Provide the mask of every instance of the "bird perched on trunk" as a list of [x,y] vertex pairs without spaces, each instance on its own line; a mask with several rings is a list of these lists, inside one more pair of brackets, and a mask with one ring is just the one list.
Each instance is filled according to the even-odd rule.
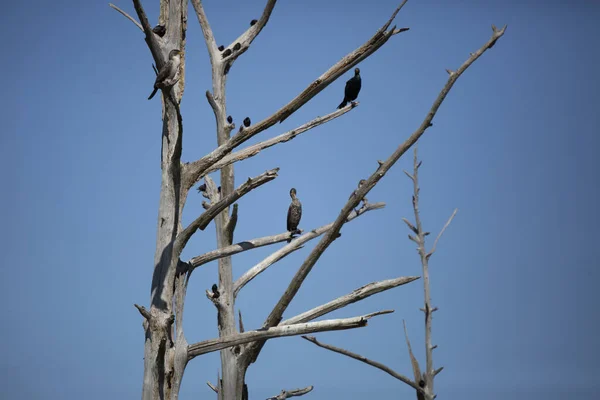
[[355,75],[350,79],[346,83],[345,89],[344,98],[342,102],[338,107],[338,110],[346,106],[348,102],[353,102],[357,98],[359,93],[361,89],[361,80],[360,71],[359,67],[354,69]]
[[287,243],[291,242],[293,235],[298,232],[298,226],[301,219],[302,213],[302,205],[296,196],[296,189],[292,188],[290,191],[290,196],[292,200],[288,210],[287,219],[287,231],[291,232],[291,236]]
[[170,51],[168,60],[163,66],[159,72],[156,78],[153,91],[148,98],[148,100],[152,99],[158,90],[158,89],[174,85],[176,82],[176,76],[178,75],[181,61],[181,53],[179,49],[174,49]]
[[164,25],[161,25],[159,24],[152,29],[153,32],[160,37],[162,37],[165,35],[166,31],[166,29]]

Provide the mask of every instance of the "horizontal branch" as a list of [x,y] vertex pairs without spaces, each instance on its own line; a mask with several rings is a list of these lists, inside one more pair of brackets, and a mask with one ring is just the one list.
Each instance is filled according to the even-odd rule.
[[[405,0],[394,12],[391,19],[370,38],[367,42],[344,57],[314,81],[302,92],[272,115],[249,127],[240,131],[210,153],[198,160],[184,165],[184,189],[189,190],[206,172],[210,168],[237,147],[261,132],[286,119],[337,79],[357,64],[368,57],[381,47],[393,36],[403,30],[387,30],[393,18],[406,2]],[[193,0],[195,7],[199,0]]]
[[283,400],[287,399],[291,397],[301,396],[310,392],[314,389],[312,385],[305,388],[300,389],[296,389],[287,391],[288,390],[282,390],[280,394],[279,395],[268,398],[267,400]]
[[279,168],[275,168],[253,178],[249,178],[245,183],[241,185],[230,194],[212,205],[177,236],[176,241],[175,248],[178,254],[182,251],[188,241],[197,229],[204,230],[212,220],[223,210],[243,196],[252,190],[276,178]]
[[[325,233],[333,227],[333,222],[306,233],[296,238],[291,242],[266,258],[251,268],[239,278],[238,278],[234,284],[234,298],[238,294],[241,289],[253,279],[273,264],[286,256],[302,247],[307,242]],[[358,211],[353,211],[348,217],[346,222],[349,222],[368,211],[378,209],[385,207],[385,203],[381,202],[379,203],[369,204]]]
[[293,139],[297,136],[309,130],[332,120],[348,112],[360,104],[356,101],[355,103],[351,103],[343,108],[335,111],[322,117],[318,117],[302,125],[297,128],[272,138],[248,147],[234,153],[231,153],[224,157],[203,173],[206,174],[216,171],[227,165],[255,156],[261,151],[280,143],[286,142]]
[[351,352],[347,350],[330,345],[325,344],[318,341],[315,337],[307,336],[302,336],[302,338],[307,340],[318,346],[360,361],[379,369],[410,386],[416,390],[424,393],[423,389],[419,387],[417,383],[414,382],[407,377],[378,362],[369,359],[361,355]]
[[197,267],[220,258],[226,257],[245,251],[269,245],[287,241],[290,237],[290,232],[287,231],[279,234],[257,238],[246,241],[239,242],[235,244],[211,251],[191,259],[188,263],[191,271]]
[[133,23],[134,23],[143,33],[144,29],[141,24],[132,17],[127,13],[115,5],[111,3],[109,3],[109,6],[114,9],[120,13],[125,17],[131,21]]
[[291,325],[310,321],[351,304],[357,302],[373,295],[419,279],[419,277],[401,277],[399,278],[391,279],[377,282],[373,282],[368,284],[334,300],[305,312],[289,319],[283,321],[278,325]]
[[200,355],[259,340],[265,340],[278,337],[296,336],[311,333],[328,331],[352,329],[366,326],[369,319],[375,316],[392,313],[394,310],[386,310],[357,317],[338,319],[275,327],[266,329],[255,330],[196,343],[188,346],[188,361]]

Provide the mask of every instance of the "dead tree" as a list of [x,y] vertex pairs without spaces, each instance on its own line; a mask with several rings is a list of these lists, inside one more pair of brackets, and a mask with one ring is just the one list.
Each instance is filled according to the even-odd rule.
[[[153,29],[139,0],[132,0],[139,22],[116,6],[110,4],[135,24],[143,33],[157,70],[161,70],[171,50],[178,49],[183,53],[178,76],[160,88],[163,95],[161,169],[161,184],[154,268],[149,309],[135,305],[144,319],[145,340],[142,400],[177,399],[185,368],[188,362],[200,355],[215,351],[221,351],[221,377],[213,387],[219,398],[229,400],[247,398],[247,387],[244,380],[247,369],[257,358],[267,339],[333,330],[350,329],[365,326],[369,318],[391,311],[381,311],[358,317],[312,322],[317,318],[374,294],[417,279],[413,277],[405,277],[374,283],[283,322],[284,313],[319,258],[332,242],[338,238],[343,225],[369,211],[384,207],[383,203],[369,203],[362,200],[396,162],[426,131],[447,94],[462,73],[504,34],[504,29],[494,29],[491,39],[455,71],[449,71],[449,78],[421,125],[384,161],[379,161],[373,173],[354,191],[336,219],[330,224],[308,231],[284,246],[255,266],[234,282],[232,274],[232,255],[258,247],[287,241],[291,234],[287,232],[233,244],[232,239],[238,210],[234,203],[251,191],[277,178],[278,168],[274,168],[235,187],[233,163],[256,155],[266,148],[285,142],[299,134],[336,118],[354,109],[359,103],[352,103],[323,117],[318,117],[294,130],[245,148],[239,148],[248,140],[286,119],[342,75],[383,46],[394,36],[409,29],[391,25],[406,0],[399,5],[385,24],[361,46],[348,54],[308,85],[306,89],[268,117],[234,132],[235,126],[227,117],[226,96],[226,80],[236,60],[247,51],[268,22],[277,0],[268,0],[261,17],[228,46],[218,46],[200,0],[191,0],[203,33],[212,68],[212,90],[205,92],[208,102],[214,113],[216,124],[217,148],[193,162],[182,162],[183,128],[180,107],[185,85],[185,55],[188,0],[160,0],[159,26]],[[235,297],[245,285],[274,263],[317,237],[322,237],[303,263],[260,329],[245,332],[240,318],[240,328],[235,327]],[[218,260],[219,283],[207,295],[217,308],[219,337],[191,344],[187,342],[182,325],[187,286],[194,269],[213,260]],[[179,258],[192,235],[204,230],[213,220],[216,228],[217,249],[185,262]],[[182,224],[182,216],[188,193],[203,177],[204,183],[199,190],[208,200],[204,205],[205,211],[184,228]],[[208,174],[220,171],[220,190]]]
[[425,249],[425,239],[430,233],[423,229],[419,208],[419,196],[420,192],[418,172],[422,164],[417,157],[417,149],[415,145],[413,163],[413,174],[403,171],[413,183],[412,203],[415,220],[414,224],[404,217],[403,220],[411,232],[407,237],[416,244],[421,264],[424,290],[424,307],[420,309],[425,315],[425,344],[426,370],[422,372],[419,364],[413,353],[405,322],[403,322],[406,342],[411,364],[413,371],[414,381],[409,378],[378,362],[369,359],[363,356],[341,348],[322,343],[312,336],[304,336],[302,337],[318,346],[349,357],[360,361],[386,372],[400,381],[415,389],[418,400],[432,400],[437,396],[434,392],[434,379],[444,368],[433,369],[433,350],[438,347],[432,344],[431,336],[432,326],[432,314],[439,309],[431,305],[429,270],[429,260],[436,250],[438,241],[452,221],[458,210],[454,211],[437,236],[430,251]]

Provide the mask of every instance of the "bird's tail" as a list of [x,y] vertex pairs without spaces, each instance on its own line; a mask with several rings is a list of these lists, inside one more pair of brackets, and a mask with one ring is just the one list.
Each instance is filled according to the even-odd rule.
[[346,106],[347,104],[347,102],[345,98],[344,99],[337,108],[338,109],[340,109]]
[[148,100],[151,100],[157,92],[158,91],[158,87],[155,87],[153,91],[148,98]]

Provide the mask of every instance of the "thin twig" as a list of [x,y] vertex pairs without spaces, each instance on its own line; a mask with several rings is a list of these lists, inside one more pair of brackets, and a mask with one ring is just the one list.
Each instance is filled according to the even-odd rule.
[[299,389],[287,390],[282,390],[280,394],[279,395],[267,398],[266,400],[283,400],[287,399],[291,397],[301,396],[310,392],[314,389],[312,385],[307,387]]
[[141,24],[132,17],[127,13],[115,5],[111,3],[109,3],[109,6],[114,9],[120,13],[132,22],[143,32],[144,30]]
[[450,217],[444,226],[439,233],[435,240],[432,248],[427,255],[428,258],[435,252],[437,244],[444,232],[450,224],[457,213],[459,209],[455,209]]

